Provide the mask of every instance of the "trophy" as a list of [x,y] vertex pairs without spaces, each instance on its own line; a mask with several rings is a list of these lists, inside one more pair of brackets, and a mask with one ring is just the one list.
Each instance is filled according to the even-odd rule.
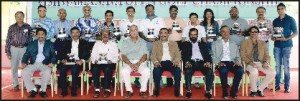
[[267,31],[267,27],[265,22],[259,22],[259,30],[262,31]]
[[107,64],[108,63],[107,54],[108,53],[101,53],[100,52],[99,57],[96,63],[94,64]]
[[85,30],[85,37],[87,38],[89,38],[93,35],[90,33],[90,29],[88,28],[86,29]]
[[114,36],[117,36],[121,34],[120,28],[118,26],[116,27],[115,27],[113,32]]
[[213,27],[207,27],[207,36],[209,37],[208,41],[211,42],[213,42],[213,38],[217,37],[216,36],[216,32],[215,34],[214,29]]
[[58,28],[59,33],[57,34],[57,38],[62,39],[66,38],[67,36],[65,29],[66,28]]
[[129,35],[130,30],[129,30],[131,25],[127,25],[127,29],[125,34],[124,35],[125,39],[126,37],[130,37],[130,33]]
[[274,32],[273,37],[278,38],[283,37],[283,28],[281,27],[274,27]]
[[173,30],[180,30],[179,24],[175,21],[174,20],[172,27]]
[[148,33],[147,38],[155,38],[154,32],[154,28],[148,28]]
[[34,28],[32,30],[33,33],[36,33],[36,31],[38,28],[42,28],[40,24],[34,24]]
[[231,29],[231,33],[236,34],[240,31],[239,24],[240,23],[234,23],[232,28]]
[[67,59],[66,65],[75,65],[75,59],[74,55],[75,57],[74,53],[70,53],[66,55],[70,58]]

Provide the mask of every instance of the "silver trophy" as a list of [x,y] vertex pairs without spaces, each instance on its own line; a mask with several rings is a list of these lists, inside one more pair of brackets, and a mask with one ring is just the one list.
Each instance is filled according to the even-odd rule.
[[115,27],[113,32],[114,36],[117,36],[121,34],[120,28],[118,26],[116,27]]
[[173,30],[180,30],[179,24],[175,21],[174,20],[172,27]]
[[130,26],[132,25],[127,25],[127,29],[125,34],[124,35],[125,39],[126,37],[130,37],[129,31],[130,33]]
[[99,57],[96,63],[97,64],[107,64],[108,63],[107,54],[108,53],[101,53],[100,52]]
[[86,29],[85,30],[85,38],[88,39],[88,42],[95,42],[96,40],[96,36],[93,34],[92,34],[90,29],[88,28]]
[[67,36],[67,32],[66,34],[65,28],[58,28],[59,33],[57,34],[57,38],[62,39],[66,38]]
[[242,30],[239,28],[240,24],[238,23],[233,23],[233,27],[231,29],[231,33],[236,34],[240,31]]
[[283,36],[283,28],[281,27],[274,27],[274,34],[272,36],[276,38],[284,37]]
[[154,34],[154,28],[148,28],[148,33],[147,38],[156,38]]
[[262,31],[267,31],[267,27],[265,22],[259,22],[259,30]]
[[214,28],[212,27],[207,27],[207,36],[210,37],[216,37],[216,33],[214,32]]
[[70,53],[66,55],[70,58],[68,58],[66,63],[64,64],[69,65],[75,65],[75,56],[74,58],[75,54],[74,53]]

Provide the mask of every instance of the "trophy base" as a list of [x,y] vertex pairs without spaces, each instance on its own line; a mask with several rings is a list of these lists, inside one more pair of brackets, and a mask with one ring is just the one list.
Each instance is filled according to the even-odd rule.
[[75,65],[75,62],[66,62],[65,65]]
[[156,38],[155,35],[147,35],[147,38]]
[[215,40],[211,39],[206,40],[209,42],[213,42]]
[[261,28],[258,30],[263,31],[267,31],[267,28]]
[[91,37],[93,35],[89,34],[85,34],[85,37]]
[[172,30],[180,30],[180,27],[173,27]]
[[216,34],[207,34],[208,37],[216,37]]
[[89,42],[95,42],[97,40],[95,39],[90,38],[88,41]]
[[105,61],[97,61],[96,65],[97,64],[107,64],[109,62]]
[[62,39],[67,37],[67,34],[58,34],[57,37],[58,38]]
[[283,37],[280,33],[279,35],[277,34],[273,34],[273,37],[278,38]]
[[122,33],[118,32],[115,32],[114,35],[120,35]]

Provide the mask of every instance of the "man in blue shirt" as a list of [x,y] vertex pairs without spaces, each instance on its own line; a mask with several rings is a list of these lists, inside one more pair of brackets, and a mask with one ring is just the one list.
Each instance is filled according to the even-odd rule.
[[277,11],[279,15],[279,17],[273,20],[273,23],[274,29],[278,28],[282,29],[282,31],[283,37],[278,38],[272,37],[272,40],[275,41],[274,50],[274,56],[276,63],[276,77],[275,89],[276,91],[280,90],[281,68],[282,63],[284,66],[284,83],[285,93],[289,93],[290,91],[290,70],[289,61],[292,45],[293,47],[292,40],[290,40],[298,35],[297,27],[296,24],[295,19],[285,13],[286,9],[285,5],[283,3],[279,3],[277,7]]

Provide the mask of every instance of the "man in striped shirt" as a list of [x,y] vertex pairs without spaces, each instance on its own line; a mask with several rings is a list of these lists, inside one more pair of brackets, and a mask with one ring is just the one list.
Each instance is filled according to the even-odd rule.
[[7,55],[8,59],[12,60],[11,61],[11,63],[13,82],[14,90],[19,90],[18,73],[19,60],[21,60],[24,53],[25,53],[27,45],[30,41],[32,36],[31,35],[30,33],[31,29],[30,25],[26,23],[24,23],[24,13],[21,11],[19,11],[15,13],[15,17],[16,23],[12,24],[9,28],[7,36],[5,48],[5,52]]

